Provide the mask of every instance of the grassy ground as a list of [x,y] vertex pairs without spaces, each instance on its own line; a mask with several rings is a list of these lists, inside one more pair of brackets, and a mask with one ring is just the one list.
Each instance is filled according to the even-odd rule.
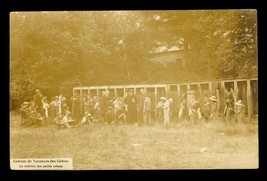
[[73,158],[74,169],[170,169],[233,168],[258,168],[258,128],[256,123],[252,124],[226,125],[221,122],[208,123],[200,123],[197,125],[191,125],[186,122],[175,124],[168,130],[161,125],[157,125],[148,127],[139,127],[132,125],[105,125],[99,126],[95,125],[66,129],[62,129],[52,132],[48,126],[44,126],[39,128],[24,128],[20,127],[20,117],[12,112],[10,115],[10,142],[11,158],[60,158],[69,157]]

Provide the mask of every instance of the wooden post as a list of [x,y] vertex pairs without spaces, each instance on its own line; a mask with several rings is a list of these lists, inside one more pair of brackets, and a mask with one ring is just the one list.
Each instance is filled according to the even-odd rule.
[[235,79],[234,84],[234,95],[233,93],[234,101],[234,109],[235,111],[236,107],[235,103],[237,102],[238,90],[237,82]]
[[80,97],[82,97],[82,89],[80,89]]
[[123,91],[123,97],[127,96],[126,95],[126,88],[124,86]]
[[187,84],[187,91],[191,90],[190,89],[190,84]]
[[251,99],[252,101],[251,96],[251,81],[249,80],[247,80],[247,106],[248,116],[248,120],[250,123],[252,112],[252,102]]
[[221,111],[223,114],[224,108],[224,104],[225,100],[224,102],[225,98],[225,82],[223,81],[221,81],[221,90],[220,101]]
[[157,115],[157,101],[158,103],[157,98],[157,87],[155,87],[155,119]]
[[209,83],[209,88],[210,96],[211,96],[213,92],[211,91],[213,90],[212,87],[212,82]]
[[198,82],[197,86],[199,97],[202,103],[203,98],[201,86]]
[[181,94],[180,85],[177,85],[177,89],[178,99],[178,108],[179,110],[179,106],[181,103]]
[[237,102],[238,90],[237,82],[235,79],[234,84],[234,96],[235,102]]
[[136,87],[134,87],[134,93],[136,96]]
[[178,84],[177,85],[177,91],[179,95],[180,96],[181,96],[183,92],[182,89],[182,85]]
[[90,89],[88,87],[88,94],[90,94]]
[[114,88],[114,96],[117,95],[117,90],[118,89]]
[[97,97],[99,97],[99,90],[97,88],[96,91]]
[[218,90],[218,85],[219,85],[217,81],[214,81],[212,86],[213,88],[213,90],[212,94],[215,94],[218,99],[217,91],[218,93],[217,88]]
[[168,94],[168,85],[166,85],[165,88],[165,96],[163,96],[167,98]]
[[[217,109],[217,113],[219,113],[221,108],[221,104],[220,93],[220,89],[215,89],[215,94],[218,100]],[[218,116],[217,117],[218,119]]]
[[224,94],[223,95],[225,94],[225,82],[223,81],[221,81],[221,89],[222,89]]
[[83,90],[81,88],[80,91],[80,114],[82,114],[83,110],[83,104],[82,106],[83,100],[83,92],[82,94]]

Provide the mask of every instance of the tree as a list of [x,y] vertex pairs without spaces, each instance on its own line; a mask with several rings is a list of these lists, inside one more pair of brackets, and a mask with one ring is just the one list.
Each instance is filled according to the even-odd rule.
[[[42,89],[46,95],[51,96],[62,93],[70,96],[72,87],[77,86],[147,83],[158,83],[209,80],[222,78],[253,77],[257,76],[257,37],[256,12],[252,10],[233,10],[221,11],[122,11],[82,12],[30,12],[12,13],[10,20],[10,88],[11,98],[20,102],[31,99],[33,91],[37,88]],[[159,47],[165,46],[169,48],[177,44],[182,48],[186,58],[186,66],[181,68],[178,64],[170,63],[164,65],[147,61],[148,52]]]

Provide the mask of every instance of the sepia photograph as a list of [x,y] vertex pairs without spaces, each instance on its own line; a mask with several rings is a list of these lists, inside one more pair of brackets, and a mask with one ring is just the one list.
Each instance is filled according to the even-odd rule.
[[226,9],[224,10],[157,10],[79,11],[28,11],[10,12],[10,59],[9,63],[10,71],[10,114],[10,170],[174,170],[197,169],[259,169],[258,113],[258,68],[257,9]]

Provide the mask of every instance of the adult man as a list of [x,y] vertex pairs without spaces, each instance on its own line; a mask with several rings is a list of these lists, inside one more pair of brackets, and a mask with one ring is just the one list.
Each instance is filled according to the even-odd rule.
[[164,116],[163,109],[165,100],[164,96],[163,98],[162,96],[158,102],[156,108],[157,106],[157,117],[156,122],[158,123],[162,123],[163,121],[163,114]]
[[233,117],[234,111],[234,99],[232,95],[233,94],[231,94],[227,96],[225,102],[224,114],[225,116],[225,122],[227,123],[231,122]]
[[70,100],[72,103],[72,113],[74,121],[78,121],[80,118],[80,101],[81,103],[80,97],[77,92],[78,91],[74,91],[73,95],[70,99]]
[[143,115],[144,101],[145,91],[146,90],[142,89],[141,88],[140,93],[137,97],[137,102],[138,116],[139,124],[142,124],[143,122]]
[[127,107],[127,118],[128,122],[132,124],[137,122],[137,104],[136,97],[133,93],[133,91],[132,89],[129,93],[129,95],[125,98],[125,102],[128,106]]
[[164,126],[165,128],[169,128],[170,124],[170,105],[171,105],[173,100],[170,98],[171,99],[166,99],[165,97],[164,107],[163,105],[164,117]]
[[202,119],[201,118],[200,109],[200,105],[199,101],[194,97],[196,96],[193,96],[191,102],[189,109],[189,114],[191,123],[196,124],[198,120]]
[[182,96],[182,101],[180,105],[179,113],[178,117],[179,115],[179,121],[184,121],[186,118],[188,114],[187,115],[188,110],[187,112],[187,105],[186,96],[184,93]]
[[210,114],[210,103],[209,99],[207,95],[204,95],[204,97],[202,109],[202,115],[206,122],[209,122]]

